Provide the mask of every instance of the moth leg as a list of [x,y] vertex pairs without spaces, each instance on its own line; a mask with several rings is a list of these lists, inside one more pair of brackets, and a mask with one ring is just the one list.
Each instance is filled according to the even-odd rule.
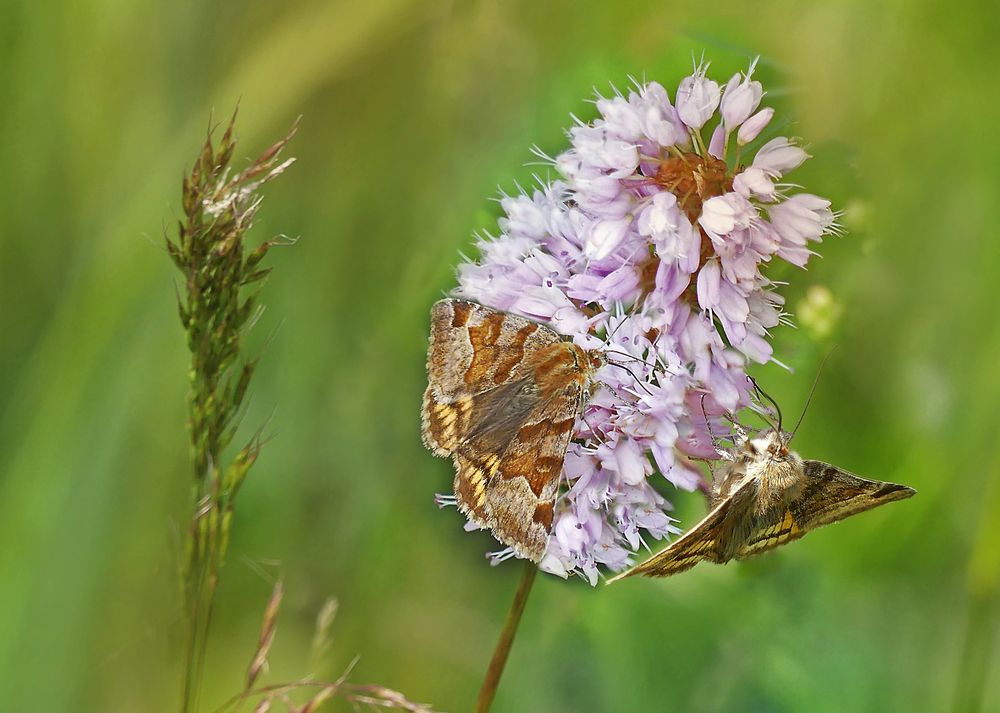
[[711,483],[703,478],[700,478],[697,484],[697,488],[705,498],[706,506],[710,508],[714,499],[713,485],[716,481],[716,477],[712,466],[709,462],[709,470],[712,478]]
[[723,416],[730,424],[733,431],[736,437],[734,441],[738,444],[744,443],[749,440],[754,431],[737,421],[734,414],[727,411]]
[[707,467],[712,480],[706,480],[703,475],[699,479],[696,488],[705,497],[708,508],[711,509],[712,504],[715,497],[714,490],[714,483],[717,482],[716,469],[717,461],[711,459],[698,457],[690,457],[690,460],[705,464]]
[[595,439],[602,445],[607,445],[607,443],[598,430],[587,420],[585,411],[580,413],[580,418],[586,425]]
[[[723,437],[718,436],[714,431],[712,426],[712,422],[708,415],[705,406],[705,400],[708,393],[702,393],[700,401],[703,416],[712,444],[717,456],[724,460],[733,460],[731,450],[725,446]],[[710,461],[706,459],[705,462],[709,464],[711,469]]]
[[712,428],[711,420],[708,416],[705,406],[705,400],[707,396],[707,393],[702,393],[700,400],[701,409],[706,425],[706,427],[714,445],[718,451],[718,438],[715,434]]

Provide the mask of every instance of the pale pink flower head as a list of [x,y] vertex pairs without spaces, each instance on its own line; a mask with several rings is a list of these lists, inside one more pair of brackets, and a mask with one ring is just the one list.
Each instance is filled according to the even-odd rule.
[[628,92],[596,97],[597,116],[569,130],[570,147],[554,159],[540,153],[556,175],[530,191],[502,196],[498,235],[482,235],[477,242],[480,258],[459,265],[457,295],[542,322],[584,347],[605,350],[614,359],[596,373],[598,384],[579,419],[563,465],[562,484],[542,570],[564,577],[575,573],[596,584],[602,570],[622,570],[644,543],[678,532],[667,501],[653,485],[659,480],[687,490],[705,486],[705,475],[694,460],[717,458],[712,436],[727,432],[724,416],[749,404],[746,365],[773,360],[769,332],[787,318],[777,284],[767,276],[778,259],[803,267],[824,235],[838,232],[837,217],[825,199],[792,189],[782,178],[809,157],[788,137],[774,137],[754,151],[754,144],[771,123],[773,108],[758,106],[766,93],[753,77],[756,61],[743,73],[731,77],[723,92],[702,63],[680,83],[674,105],[661,83],[637,83]]

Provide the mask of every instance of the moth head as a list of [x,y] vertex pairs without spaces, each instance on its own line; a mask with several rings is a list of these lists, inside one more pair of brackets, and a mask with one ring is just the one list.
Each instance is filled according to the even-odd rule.
[[747,475],[756,481],[755,507],[758,513],[763,513],[798,496],[804,483],[803,459],[796,453],[788,449],[780,431],[774,430],[748,441],[746,448],[753,452],[747,455],[748,460],[745,466]]
[[605,366],[608,362],[607,356],[602,352],[598,350],[591,350],[586,352],[587,364],[590,371],[595,372]]
[[774,462],[791,462],[796,463],[801,462],[801,458],[787,447],[787,434],[774,429],[769,431],[758,437],[748,439],[745,446],[752,460],[768,460]]
[[589,350],[583,352],[583,357],[584,361],[581,366],[587,378],[584,386],[583,397],[586,402],[593,394],[597,386],[596,377],[597,372],[608,363],[607,357],[601,352],[597,350]]

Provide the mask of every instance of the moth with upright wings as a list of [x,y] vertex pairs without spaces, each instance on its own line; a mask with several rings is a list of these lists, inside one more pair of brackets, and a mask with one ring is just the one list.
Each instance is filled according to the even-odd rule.
[[490,531],[520,557],[539,562],[545,553],[565,454],[578,416],[594,383],[594,374],[607,360],[598,352],[584,350],[547,327],[524,318],[458,299],[445,299],[433,304],[427,366],[428,380],[422,411],[424,444],[437,455],[452,457],[455,466],[454,491],[457,505],[471,522]]

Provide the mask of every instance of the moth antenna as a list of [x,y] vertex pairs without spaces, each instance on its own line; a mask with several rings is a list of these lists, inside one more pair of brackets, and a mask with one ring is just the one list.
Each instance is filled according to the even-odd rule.
[[760,387],[756,380],[751,376],[747,376],[747,378],[753,385],[755,391],[762,397],[773,405],[777,414],[777,428],[775,429],[780,439],[781,433],[782,421],[783,421],[780,407],[775,400]]
[[619,355],[631,360],[639,362],[648,366],[655,370],[659,370],[665,373],[672,374],[666,367],[661,365],[659,357],[654,352],[653,357],[654,364],[644,359],[633,355],[623,351],[612,349],[604,349],[602,353]]
[[665,369],[658,369],[657,365],[651,364],[646,360],[621,351],[608,349],[610,350],[603,350],[603,353],[618,355],[624,357],[629,360],[636,362],[649,367],[655,372],[658,370],[667,373]]
[[635,303],[629,310],[622,314],[615,314],[616,318],[620,316],[621,320],[617,326],[609,333],[605,336],[605,341],[609,343],[612,338],[623,325],[629,320],[624,317],[634,315],[638,310],[638,303]]
[[622,318],[618,325],[608,334],[606,336],[605,341],[610,342],[614,335],[627,321],[624,317],[624,315],[616,315],[614,316]]
[[656,396],[646,386],[644,382],[637,377],[629,368],[619,363],[608,359],[608,364],[621,368],[631,375],[642,389],[648,394],[653,397]]
[[645,361],[626,352],[621,351],[612,349],[606,349],[602,351],[607,354],[614,354],[622,356],[632,360],[641,362],[646,363]]
[[712,440],[713,446],[717,452],[720,451],[718,438],[714,432],[709,418],[706,411],[705,406],[706,393],[702,393],[700,400],[701,407],[706,424],[707,430]]
[[649,367],[655,373],[661,373],[670,376],[675,376],[674,372],[672,372],[663,365],[654,350],[653,355],[653,363],[622,351],[611,349],[605,349],[602,353],[609,354],[613,354],[622,356],[628,359],[642,364]]
[[[755,414],[765,423],[768,430],[777,432],[778,428],[772,418],[774,414],[771,412],[770,408],[754,403],[749,406],[750,411]],[[758,399],[762,397],[757,395]]]
[[814,394],[824,367],[830,356],[836,348],[835,344],[826,354],[819,366],[808,396],[801,413],[789,437],[788,442],[791,442],[803,420]]

